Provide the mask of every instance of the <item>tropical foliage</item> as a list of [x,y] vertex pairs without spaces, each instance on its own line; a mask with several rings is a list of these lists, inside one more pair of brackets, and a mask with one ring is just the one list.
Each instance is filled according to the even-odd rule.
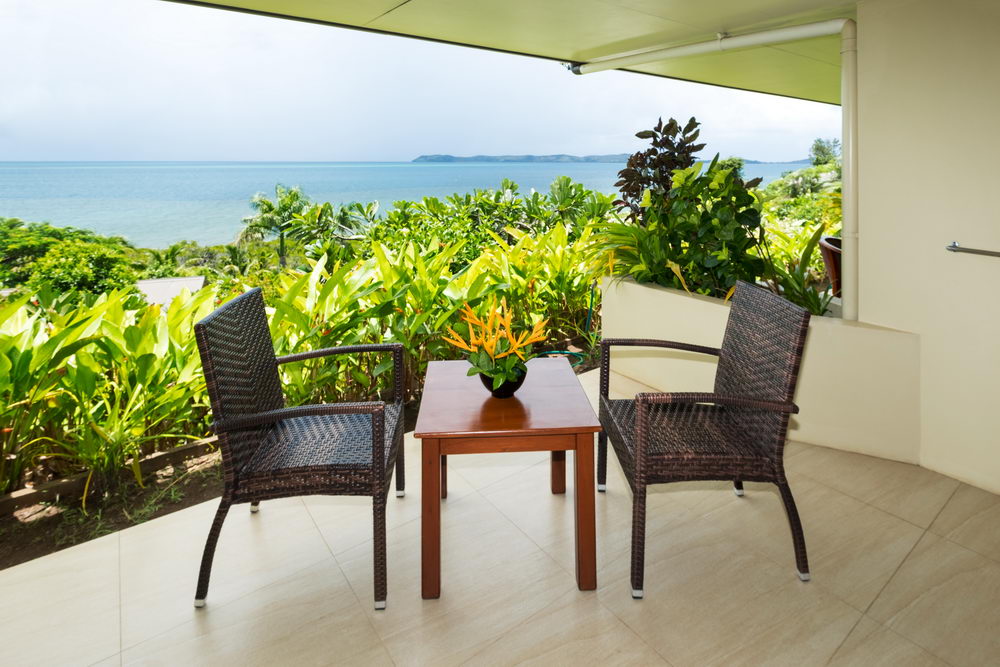
[[[255,278],[222,280],[194,294],[177,297],[167,309],[147,304],[130,290],[114,290],[100,296],[58,295],[47,289],[15,298],[0,309],[0,492],[78,471],[91,472],[91,488],[112,489],[120,482],[119,470],[135,465],[141,456],[208,434],[208,406],[192,325],[226,299],[247,289]],[[338,261],[322,256],[303,267],[269,273],[274,296],[268,298],[271,332],[278,355],[333,345],[393,340],[406,348],[408,397],[417,396],[428,360],[456,358],[458,353],[441,336],[464,303],[476,310],[496,295],[507,295],[513,316],[535,322],[546,318],[557,340],[584,334],[594,279],[588,274],[585,254],[589,231],[583,229],[572,240],[566,225],[557,225],[535,237],[512,227],[504,232],[510,243],[498,237],[469,264],[459,260],[468,243],[402,241],[395,247],[371,240],[354,259]],[[388,391],[392,364],[373,355],[329,361],[316,360],[281,368],[290,404],[370,397]]]
[[839,234],[841,225],[840,162],[836,159],[824,165],[808,167],[786,174],[765,187],[765,228],[768,241],[767,249],[772,272],[768,277],[774,288],[791,301],[818,315],[826,314],[833,297],[831,286],[817,246],[822,236]]
[[642,225],[637,221],[599,223],[592,248],[594,269],[603,266],[611,274],[718,297],[727,297],[738,280],[754,281],[767,272],[761,249],[765,241],[761,224],[761,199],[730,169],[722,169],[715,159],[703,173],[702,164],[672,171],[670,190],[647,189],[640,203]]

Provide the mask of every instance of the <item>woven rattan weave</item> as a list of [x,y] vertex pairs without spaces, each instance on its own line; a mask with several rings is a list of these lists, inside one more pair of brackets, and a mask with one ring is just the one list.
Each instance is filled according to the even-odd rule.
[[[761,288],[740,281],[736,288],[721,349],[651,339],[606,339],[602,341],[600,420],[605,432],[599,435],[597,489],[606,489],[607,441],[611,443],[633,491],[633,523],[631,581],[634,598],[643,596],[646,485],[693,480],[732,480],[738,496],[743,494],[743,481],[776,483],[785,506],[790,524],[799,578],[808,581],[809,571],[803,531],[782,463],[789,417],[799,409],[792,403],[809,320],[808,312]],[[719,356],[714,393],[640,393],[630,400],[609,399],[610,353],[612,346],[660,347]]]
[[[216,543],[231,504],[251,502],[254,511],[262,500],[301,495],[369,495],[373,497],[374,541],[374,593],[376,609],[385,608],[387,586],[386,581],[385,507],[390,480],[395,467],[397,496],[404,491],[403,428],[403,349],[401,344],[353,345],[275,357],[260,289],[254,289],[225,304],[194,326],[223,461],[224,492],[205,547],[195,598],[195,606],[203,606],[207,593]],[[363,352],[389,352],[393,354],[394,387],[392,401],[311,405],[285,408],[278,370],[280,364],[331,355]]]

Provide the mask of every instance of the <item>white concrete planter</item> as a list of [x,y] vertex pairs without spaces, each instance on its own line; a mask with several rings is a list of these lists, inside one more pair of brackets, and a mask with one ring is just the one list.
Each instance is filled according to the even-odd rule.
[[[792,419],[789,439],[913,463],[920,461],[920,408],[919,337],[911,333],[827,317],[812,317],[795,400],[802,411]],[[657,286],[605,279],[603,286],[602,316],[604,337],[661,338],[719,347],[722,340],[730,306],[723,301]],[[612,354],[612,369],[639,382],[663,391],[712,391],[716,358],[675,351],[646,348],[616,348]]]

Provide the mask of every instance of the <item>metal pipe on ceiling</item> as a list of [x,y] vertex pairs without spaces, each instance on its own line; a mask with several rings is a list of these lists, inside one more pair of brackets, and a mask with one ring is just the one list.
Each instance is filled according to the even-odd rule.
[[777,44],[830,35],[840,34],[849,19],[834,19],[825,21],[734,36],[719,32],[718,39],[693,44],[655,49],[643,52],[609,57],[586,63],[572,64],[569,68],[574,74],[585,74],[612,69],[617,69],[670,59],[738,49]]

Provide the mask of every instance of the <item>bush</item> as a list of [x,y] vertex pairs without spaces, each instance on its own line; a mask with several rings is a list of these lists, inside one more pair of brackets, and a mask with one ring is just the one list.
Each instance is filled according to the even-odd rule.
[[61,292],[75,291],[99,294],[135,285],[137,274],[126,255],[118,249],[106,245],[81,241],[61,242],[52,247],[43,257],[33,264],[29,285],[29,289],[36,290],[48,287]]
[[643,225],[636,222],[611,222],[598,225],[592,250],[592,265],[596,268],[605,267],[611,274],[718,297],[727,297],[738,280],[754,281],[767,272],[760,246],[763,242],[760,198],[729,169],[721,169],[714,160],[703,174],[701,164],[672,172],[672,190],[664,193],[647,190],[641,203]]
[[35,263],[47,254],[52,249],[66,242],[76,241],[116,248],[127,255],[133,249],[122,237],[105,237],[86,230],[80,230],[69,227],[57,227],[44,223],[27,223],[16,218],[0,218],[0,285],[17,286],[27,283],[33,273]]

